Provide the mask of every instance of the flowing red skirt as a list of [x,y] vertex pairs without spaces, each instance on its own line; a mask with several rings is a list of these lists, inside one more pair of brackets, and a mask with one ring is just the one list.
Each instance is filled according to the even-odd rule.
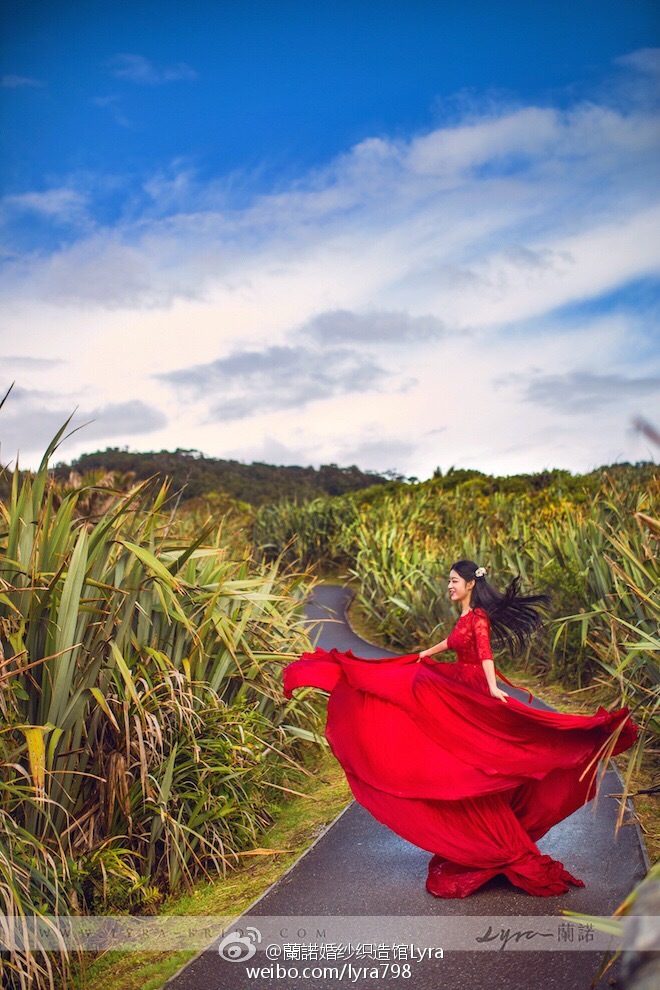
[[289,699],[295,687],[312,686],[329,692],[325,737],[344,770],[355,799],[379,821],[410,842],[434,854],[430,860],[426,888],[437,897],[465,897],[500,872],[532,895],[547,896],[566,892],[570,884],[585,886],[557,861],[539,851],[535,843],[550,829],[596,795],[598,762],[609,742],[613,742],[612,756],[632,746],[639,732],[626,707],[610,713],[600,705],[593,716],[575,715],[535,709],[511,696],[505,702],[490,695],[481,663],[417,661],[418,653],[379,660],[357,657],[351,652],[317,649],[284,667],[284,694]]

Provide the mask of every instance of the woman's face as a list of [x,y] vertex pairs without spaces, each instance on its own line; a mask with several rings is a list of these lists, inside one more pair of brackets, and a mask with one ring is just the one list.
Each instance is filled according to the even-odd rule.
[[467,582],[462,578],[458,572],[452,569],[450,573],[448,588],[450,600],[454,602],[463,602],[467,600],[469,605],[471,590],[474,585],[474,581]]

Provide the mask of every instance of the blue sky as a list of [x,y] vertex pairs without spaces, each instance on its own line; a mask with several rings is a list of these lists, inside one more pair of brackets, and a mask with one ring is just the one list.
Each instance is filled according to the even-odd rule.
[[76,422],[94,421],[69,440],[61,456],[116,443],[136,449],[195,447],[213,455],[291,463],[343,463],[428,476],[436,465],[472,466],[501,473],[560,466],[580,470],[614,459],[656,459],[647,439],[629,425],[635,414],[657,419],[660,367],[657,328],[660,271],[658,161],[659,139],[660,15],[652,2],[488,2],[182,3],[8,2],[2,12],[0,216],[0,309],[3,362],[0,386],[18,382],[0,428],[2,460],[35,461],[57,423],[78,407]]

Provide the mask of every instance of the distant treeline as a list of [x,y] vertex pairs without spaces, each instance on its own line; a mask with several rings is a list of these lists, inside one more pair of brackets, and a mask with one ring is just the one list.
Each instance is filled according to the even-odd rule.
[[511,496],[536,493],[551,489],[554,493],[580,502],[597,495],[601,488],[605,474],[636,486],[648,484],[658,475],[659,465],[652,461],[640,461],[635,463],[621,462],[601,466],[583,474],[573,474],[568,469],[556,469],[505,476],[492,476],[474,469],[456,469],[451,467],[444,476],[438,467],[433,474],[433,489],[453,490],[461,485],[487,496],[502,493]]
[[[256,507],[285,500],[305,501],[321,496],[338,496],[360,492],[359,500],[368,502],[385,497],[400,486],[418,483],[419,479],[390,470],[379,473],[359,469],[356,465],[341,467],[334,463],[314,467],[276,465],[260,462],[251,463],[207,457],[198,451],[185,449],[138,453],[115,447],[82,455],[68,463],[60,462],[51,470],[55,480],[66,486],[72,474],[80,476],[103,471],[118,476],[117,481],[123,488],[129,479],[138,482],[154,476],[171,479],[171,492],[181,492],[181,502],[217,493]],[[605,473],[638,485],[650,481],[658,471],[658,465],[649,460],[635,463],[623,462],[601,466],[585,474],[572,474],[569,470],[556,468],[538,472],[504,476],[492,476],[478,470],[451,467],[444,473],[438,466],[426,484],[449,491],[460,487],[476,494],[489,496],[498,493],[511,496],[537,493],[549,489],[554,493],[581,502],[597,496]],[[0,474],[0,499],[8,497],[13,473],[6,470]]]
[[138,482],[157,474],[172,479],[172,491],[182,490],[182,501],[221,491],[230,497],[256,506],[293,498],[305,500],[322,495],[340,495],[396,480],[403,480],[403,476],[391,471],[383,474],[360,470],[357,466],[341,467],[334,463],[323,465],[319,468],[275,465],[261,462],[243,463],[236,460],[226,460],[207,457],[195,450],[178,449],[174,451],[132,453],[120,448],[109,448],[104,451],[84,454],[69,464],[59,462],[54,469],[55,478],[65,483],[72,471],[81,475],[102,469],[108,472],[132,473]]

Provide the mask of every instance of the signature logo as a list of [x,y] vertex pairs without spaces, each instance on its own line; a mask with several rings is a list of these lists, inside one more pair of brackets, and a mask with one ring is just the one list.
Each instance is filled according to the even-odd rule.
[[501,928],[499,932],[494,931],[490,924],[483,935],[476,937],[475,942],[484,943],[500,941],[499,949],[502,950],[506,947],[509,941],[514,940],[517,944],[522,940],[529,941],[536,937],[554,937],[551,932],[543,932],[531,929],[527,930],[512,930],[509,928]]

